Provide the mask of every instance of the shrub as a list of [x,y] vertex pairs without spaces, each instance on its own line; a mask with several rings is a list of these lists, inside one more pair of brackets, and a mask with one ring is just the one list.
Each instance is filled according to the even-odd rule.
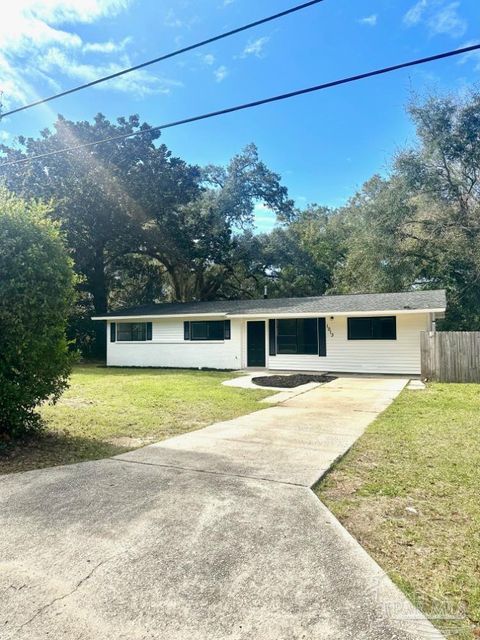
[[25,435],[41,427],[39,416],[34,409],[46,399],[56,400],[67,385],[72,357],[68,350],[65,335],[66,322],[73,303],[75,280],[71,260],[67,253],[58,227],[47,217],[49,206],[33,201],[27,202],[0,188],[0,441],[5,442]]

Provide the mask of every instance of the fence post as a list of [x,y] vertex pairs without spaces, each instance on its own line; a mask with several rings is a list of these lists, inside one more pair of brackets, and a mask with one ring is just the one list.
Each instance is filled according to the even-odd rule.
[[421,365],[421,378],[424,380],[432,380],[434,373],[434,333],[429,331],[423,331],[420,335]]

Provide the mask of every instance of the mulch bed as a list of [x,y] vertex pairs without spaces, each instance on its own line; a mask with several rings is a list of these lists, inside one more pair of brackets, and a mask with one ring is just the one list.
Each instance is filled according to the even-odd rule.
[[331,375],[299,374],[295,374],[291,375],[276,375],[256,377],[252,378],[252,382],[259,386],[267,386],[283,388],[294,388],[311,382],[320,383],[329,382],[336,379],[336,377]]

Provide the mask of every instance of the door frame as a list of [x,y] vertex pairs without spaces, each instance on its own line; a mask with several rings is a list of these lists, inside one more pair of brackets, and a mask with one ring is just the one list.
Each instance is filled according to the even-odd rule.
[[246,319],[243,324],[243,334],[244,338],[243,353],[244,369],[252,368],[253,369],[257,367],[248,367],[248,331],[247,322],[263,322],[265,326],[265,368],[268,369],[269,367],[269,360],[268,325],[268,321],[263,318],[259,318],[251,317],[253,318]]

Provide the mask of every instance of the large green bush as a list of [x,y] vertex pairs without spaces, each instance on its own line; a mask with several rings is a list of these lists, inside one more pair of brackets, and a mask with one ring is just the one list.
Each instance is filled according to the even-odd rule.
[[34,408],[47,399],[56,400],[67,385],[72,357],[68,350],[65,335],[66,323],[74,298],[74,275],[71,261],[64,246],[58,227],[48,219],[48,206],[33,201],[27,202],[0,188],[0,443],[22,436],[40,427],[40,420]]

